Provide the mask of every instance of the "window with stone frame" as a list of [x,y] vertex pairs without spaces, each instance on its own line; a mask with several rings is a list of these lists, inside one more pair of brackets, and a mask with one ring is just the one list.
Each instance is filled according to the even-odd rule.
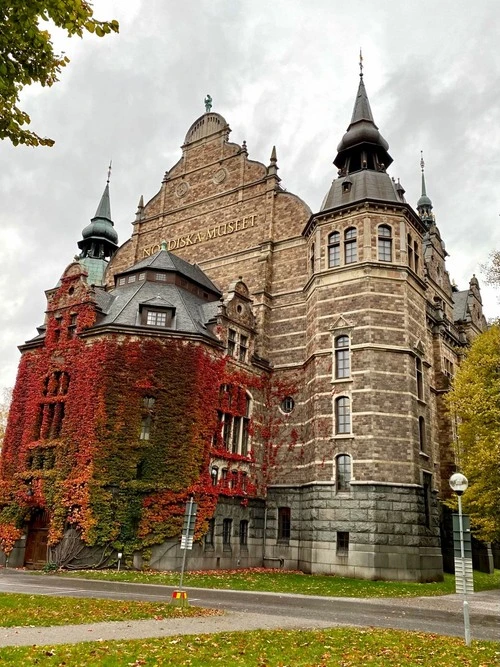
[[335,374],[335,379],[344,379],[350,377],[350,341],[349,336],[345,334],[340,335],[335,337],[334,342]]
[[422,475],[423,490],[424,510],[424,520],[426,527],[430,528],[431,524],[432,497],[432,474],[428,472],[423,472]]
[[412,238],[410,234],[408,234],[407,237],[407,248],[408,262],[408,266],[412,269],[414,269],[413,248],[413,243]]
[[227,354],[243,363],[248,363],[249,337],[233,328],[228,328],[227,350]]
[[345,396],[342,396],[335,399],[335,433],[339,435],[351,433],[351,406],[349,397]]
[[314,274],[315,270],[315,243],[313,242],[311,243],[309,260],[310,266],[310,270],[311,274]]
[[[242,456],[248,456],[250,447],[249,429],[252,407],[252,397],[241,387],[236,388],[231,385],[221,385],[220,399],[221,405],[227,405],[228,411],[220,409],[217,412],[218,421],[217,428],[213,438],[213,443],[214,447],[222,445],[223,449],[234,454],[238,454]],[[232,398],[234,392],[238,408],[241,414],[234,414],[234,410],[232,406]],[[245,393],[243,400],[240,399],[241,393]],[[224,398],[226,394],[228,398]]]
[[423,416],[420,416],[418,420],[419,438],[419,444],[420,452],[426,453],[427,449],[426,440],[426,431],[425,420]]
[[54,439],[59,438],[62,430],[65,413],[65,402],[69,387],[69,374],[64,371],[55,371],[45,378],[42,391],[42,399],[39,405],[38,412],[34,427],[34,439]]
[[392,260],[392,230],[390,226],[386,225],[379,225],[378,230],[378,258],[380,261],[391,262]]
[[358,261],[357,240],[357,228],[352,227],[345,230],[344,235],[344,260],[345,264],[353,263]]
[[419,273],[420,263],[420,259],[418,242],[414,240],[414,269],[416,273]]
[[346,454],[341,454],[336,457],[336,492],[348,492],[350,489],[350,485],[352,474],[351,457]]
[[213,518],[209,520],[208,524],[208,528],[204,538],[205,547],[212,547],[212,549],[214,545],[215,527],[215,519]]
[[139,437],[140,440],[150,440],[151,434],[152,434],[154,415],[154,410],[156,399],[151,396],[144,396],[142,403],[142,410],[141,427]]
[[279,542],[289,542],[291,534],[291,507],[278,507],[278,525],[277,538]]
[[422,362],[421,358],[417,356],[415,359],[416,386],[417,398],[422,401],[424,397],[423,378],[423,369]]
[[332,232],[328,237],[328,268],[336,267],[340,265],[340,232]]
[[248,528],[249,524],[248,520],[242,520],[240,521],[239,530],[239,540],[240,546],[242,546],[246,547],[248,544]]
[[231,518],[227,518],[223,520],[223,535],[222,533],[223,541],[223,548],[226,549],[231,547],[232,520]]

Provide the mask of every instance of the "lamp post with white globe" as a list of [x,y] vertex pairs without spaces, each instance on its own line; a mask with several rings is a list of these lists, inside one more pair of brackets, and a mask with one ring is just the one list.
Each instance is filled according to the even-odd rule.
[[470,645],[471,639],[469,611],[469,607],[467,599],[465,564],[464,533],[461,497],[468,487],[468,479],[461,473],[454,473],[449,480],[450,488],[456,493],[458,500],[459,529],[460,541],[461,565],[462,588],[463,596],[463,605],[464,627],[465,642],[468,647]]

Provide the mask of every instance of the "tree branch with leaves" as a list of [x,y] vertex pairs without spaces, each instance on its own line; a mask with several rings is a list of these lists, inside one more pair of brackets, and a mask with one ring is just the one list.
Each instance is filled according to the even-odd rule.
[[53,139],[42,137],[26,127],[32,122],[29,116],[20,106],[20,94],[24,87],[38,82],[41,86],[51,86],[57,81],[62,70],[70,61],[64,53],[55,54],[50,30],[44,28],[50,21],[57,27],[65,31],[69,37],[75,36],[82,37],[85,32],[94,33],[101,37],[112,32],[118,32],[120,26],[116,20],[100,21],[94,18],[92,4],[84,0],[7,0],[0,0],[0,138],[10,140],[14,145],[23,144],[31,146],[53,146]]

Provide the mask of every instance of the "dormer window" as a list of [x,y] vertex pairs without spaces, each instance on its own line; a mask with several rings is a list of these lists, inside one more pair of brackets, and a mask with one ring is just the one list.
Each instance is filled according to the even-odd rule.
[[153,304],[142,304],[139,306],[140,318],[140,324],[142,325],[161,328],[172,328],[175,314],[175,309],[176,308]]
[[155,276],[155,280],[158,281],[166,281],[166,274],[162,273],[156,273]]

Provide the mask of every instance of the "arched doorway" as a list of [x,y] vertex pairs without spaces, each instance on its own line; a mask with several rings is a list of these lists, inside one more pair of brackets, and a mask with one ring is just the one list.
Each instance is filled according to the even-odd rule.
[[29,523],[26,543],[25,556],[25,567],[33,569],[40,569],[46,564],[47,560],[48,531],[50,518],[47,510],[37,510],[33,515]]

